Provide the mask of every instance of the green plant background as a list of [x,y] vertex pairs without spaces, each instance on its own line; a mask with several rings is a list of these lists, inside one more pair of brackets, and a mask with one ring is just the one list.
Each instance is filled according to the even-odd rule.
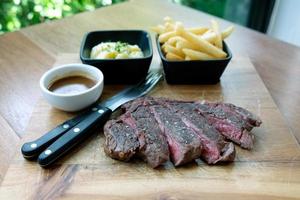
[[[58,19],[75,14],[76,13],[84,11],[90,11],[95,9],[101,7],[125,1],[127,0],[0,0],[0,33],[15,31],[23,27],[43,22],[54,19]],[[232,21],[244,25],[246,24],[249,8],[249,0],[238,0],[240,1],[232,0],[169,0],[171,2],[189,6]]]
[[73,15],[73,14],[84,11],[90,11],[95,9],[99,7],[110,5],[116,3],[126,1],[124,0],[0,0],[0,33],[14,31],[27,26],[43,22],[54,19],[59,19],[64,17]]

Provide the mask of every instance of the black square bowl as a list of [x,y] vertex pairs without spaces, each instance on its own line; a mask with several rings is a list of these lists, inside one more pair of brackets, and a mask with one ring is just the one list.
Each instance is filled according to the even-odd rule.
[[[113,30],[109,31],[96,31],[90,32],[85,35],[81,44],[80,54],[80,58],[83,63],[87,64],[92,65],[98,68],[103,72],[104,76],[104,82],[110,84],[133,84],[138,82],[145,77],[147,73],[152,59],[153,53],[151,39],[150,34],[145,31],[141,30]],[[91,59],[90,57],[91,49],[95,46],[102,42],[118,42],[116,41],[126,42],[130,44],[137,44],[141,49],[144,55],[144,58],[117,59]]]
[[232,54],[225,42],[223,42],[223,50],[227,53],[227,57],[223,59],[207,60],[176,61],[171,61],[167,60],[164,54],[161,49],[161,46],[158,40],[158,37],[156,37],[156,42],[159,54],[161,58],[163,66],[166,81],[170,84],[215,84],[219,82],[221,76],[232,57]]

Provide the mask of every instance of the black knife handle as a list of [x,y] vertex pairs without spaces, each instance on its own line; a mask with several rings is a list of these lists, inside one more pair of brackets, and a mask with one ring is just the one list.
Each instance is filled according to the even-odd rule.
[[52,164],[60,157],[68,151],[77,144],[83,141],[86,137],[90,136],[92,131],[98,126],[102,126],[109,118],[112,112],[110,109],[104,107],[100,107],[98,110],[93,112],[89,115],[83,120],[59,138],[44,151],[40,154],[38,158],[38,162],[42,167],[46,167]]
[[96,105],[92,107],[87,111],[71,119],[64,122],[48,132],[39,138],[33,141],[25,143],[22,145],[21,150],[23,157],[30,160],[36,159],[39,155],[42,152],[50,145],[61,136],[76,125],[81,121],[88,115],[96,110],[98,110],[100,106]]

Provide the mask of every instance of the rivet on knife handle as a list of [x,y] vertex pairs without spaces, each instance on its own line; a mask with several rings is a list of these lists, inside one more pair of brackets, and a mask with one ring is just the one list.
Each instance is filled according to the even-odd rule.
[[42,167],[46,167],[50,165],[77,144],[84,140],[85,138],[89,136],[94,129],[94,128],[98,126],[102,126],[108,119],[112,112],[110,109],[104,107],[100,108],[96,111],[96,110],[91,114],[89,115],[83,120],[59,138],[51,145],[44,151],[40,154],[38,158],[38,162]]
[[[90,110],[73,118],[64,122],[48,132],[37,139],[33,141],[25,143],[22,145],[21,150],[23,157],[30,160],[35,159],[38,157],[41,152],[42,152],[58,138],[66,132],[76,125],[92,112],[92,110]],[[96,106],[95,109],[98,109],[98,106]]]

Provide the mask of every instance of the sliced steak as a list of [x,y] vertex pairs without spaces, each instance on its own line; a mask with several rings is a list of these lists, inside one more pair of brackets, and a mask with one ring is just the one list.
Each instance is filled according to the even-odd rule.
[[138,108],[136,107],[142,106],[159,105],[160,105],[160,98],[161,100],[162,101],[166,99],[161,98],[145,97],[141,97],[134,100],[128,102],[122,105],[121,108],[124,112],[132,112],[136,110]]
[[262,123],[261,119],[257,116],[249,111],[241,107],[236,106],[230,103],[223,103],[224,108],[225,107],[228,107],[229,109],[242,117],[242,119],[246,120],[251,126],[255,127],[259,127]]
[[235,157],[235,149],[233,143],[225,141],[225,138],[239,144],[242,148],[250,149],[253,147],[254,137],[249,131],[254,127],[259,126],[262,122],[258,117],[245,109],[228,103],[216,103],[192,101],[183,101],[149,97],[143,97],[122,105],[122,108],[125,113],[117,120],[111,120],[105,125],[104,132],[106,137],[105,148],[105,152],[113,158],[126,161],[133,156],[137,156],[142,158],[152,167],[156,167],[167,161],[170,157],[175,166],[189,162],[200,157],[208,163],[213,164],[224,161],[233,161]]
[[111,120],[106,123],[104,127],[104,131],[105,139],[104,150],[107,155],[115,159],[126,161],[130,160],[130,158],[134,155],[135,155],[138,150],[140,144],[139,143],[137,135],[136,130],[127,123],[121,118],[118,120]]
[[233,161],[235,157],[235,149],[234,145],[230,142],[225,141],[223,136],[212,126],[208,122],[206,118],[196,112],[193,103],[169,103],[169,107],[182,116],[184,122],[187,126],[191,128],[199,135],[201,142],[203,148],[201,156],[208,164],[214,164],[221,161]]
[[244,148],[248,149],[252,149],[254,144],[254,136],[250,132],[253,127],[261,125],[261,120],[253,114],[245,109],[232,105],[234,104],[220,103],[199,102],[187,101],[173,100],[162,98],[144,97],[146,98],[140,98],[134,101],[128,103],[124,108],[125,110],[129,111],[137,105],[141,104],[146,105],[164,105],[167,103],[175,103],[180,104],[193,103],[196,110],[198,110],[198,113],[206,118],[210,124],[214,126],[217,130],[229,140],[234,142]]
[[252,149],[254,144],[254,137],[247,129],[246,123],[234,114],[225,110],[220,106],[213,106],[216,104],[211,105],[213,104],[204,103],[195,103],[195,108],[198,110],[199,114],[203,115],[207,119],[209,123],[215,127],[220,133],[228,139],[238,144],[243,148],[248,149]]
[[127,117],[128,122],[130,118],[132,125],[133,123],[138,131],[138,136],[140,143],[140,147],[138,155],[146,161],[151,167],[155,168],[169,160],[169,150],[166,138],[159,127],[157,122],[154,117],[154,116],[150,111],[149,107],[145,106],[139,106],[132,112],[126,114],[128,118]]
[[221,103],[219,102],[215,103],[205,102],[205,101],[200,103],[207,105],[211,108],[218,109],[216,110],[221,110],[225,113],[230,116],[234,116],[235,123],[238,123],[243,127],[249,131],[250,131],[254,128],[252,127],[258,127],[262,123],[260,119],[256,116],[247,110],[243,108],[239,107],[229,103]]
[[175,166],[177,166],[191,161],[195,159],[200,157],[202,148],[200,138],[193,130],[184,123],[180,116],[173,112],[168,108],[164,106],[158,105],[154,105],[149,107],[150,108],[155,117],[159,124],[160,129],[163,131],[166,136],[168,142],[171,158]]

